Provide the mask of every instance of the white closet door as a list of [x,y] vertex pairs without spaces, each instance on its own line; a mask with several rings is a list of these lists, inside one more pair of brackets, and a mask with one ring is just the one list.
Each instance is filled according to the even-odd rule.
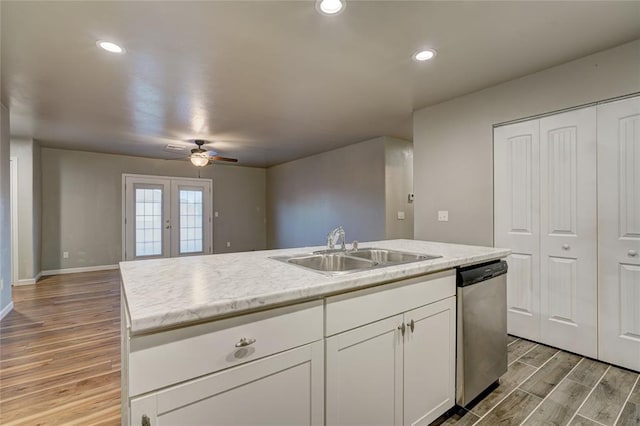
[[598,105],[598,239],[599,259],[598,263],[599,309],[599,359],[636,370],[640,370],[640,97]]
[[541,258],[541,342],[592,357],[597,357],[597,316],[596,179],[596,111],[595,106],[542,118],[540,122]]
[[513,252],[507,259],[509,266],[507,282],[508,333],[537,341],[540,337],[540,304],[539,281],[540,262],[539,209],[539,169],[540,165],[539,148],[539,120],[534,120],[494,129],[494,197],[495,201],[494,222],[495,246],[510,248]]

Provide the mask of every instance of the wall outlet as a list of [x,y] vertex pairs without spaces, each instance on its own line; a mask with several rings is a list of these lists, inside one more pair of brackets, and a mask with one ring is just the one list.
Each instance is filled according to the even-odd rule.
[[405,218],[405,212],[403,211],[397,211],[397,219],[400,220],[404,220]]
[[448,221],[448,211],[438,211],[438,221],[444,221],[444,222]]
[[63,257],[64,259],[68,259],[69,257],[69,253],[68,251],[64,251],[63,253]]
[[227,241],[226,244],[227,247],[231,247],[231,242],[229,241]]

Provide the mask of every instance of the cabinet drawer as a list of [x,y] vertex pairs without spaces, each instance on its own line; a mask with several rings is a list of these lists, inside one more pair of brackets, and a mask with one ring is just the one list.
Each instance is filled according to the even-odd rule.
[[130,401],[131,417],[131,426],[139,426],[143,417],[147,417],[152,425],[223,425],[227,426],[258,425],[279,425],[322,426],[324,422],[324,345],[321,340],[307,345],[176,385],[157,392],[134,398]]
[[456,295],[455,270],[449,270],[366,289],[326,298],[326,322],[325,335],[330,336],[348,330],[422,306]]
[[[130,342],[129,369],[129,393],[131,397],[201,376],[322,339],[323,319],[322,300],[310,302],[241,316],[143,336],[133,336]],[[246,345],[242,346],[243,338]]]

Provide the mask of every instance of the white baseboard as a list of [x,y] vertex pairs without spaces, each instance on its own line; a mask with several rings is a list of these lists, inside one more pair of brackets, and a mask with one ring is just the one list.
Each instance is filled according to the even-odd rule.
[[5,308],[0,311],[0,320],[4,318],[12,309],[13,309],[14,305],[12,300]]
[[86,272],[109,270],[118,269],[120,265],[115,264],[113,265],[104,265],[84,267],[68,268],[64,269],[52,270],[46,270],[41,272],[41,276],[46,276],[75,273]]
[[31,285],[36,284],[38,280],[43,276],[42,271],[37,273],[34,278],[23,279],[19,279],[18,281],[13,283],[14,286]]
[[30,278],[28,279],[20,279],[12,284],[14,286],[31,285],[36,284],[36,281],[38,281],[34,278]]

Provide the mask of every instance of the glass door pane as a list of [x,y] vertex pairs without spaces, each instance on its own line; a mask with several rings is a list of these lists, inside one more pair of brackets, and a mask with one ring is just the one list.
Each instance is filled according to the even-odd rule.
[[196,253],[202,253],[204,244],[204,226],[203,215],[204,211],[203,196],[203,188],[192,188],[186,189],[180,186],[179,191],[179,254]]
[[135,222],[135,232],[134,237],[135,257],[156,256],[162,255],[163,239],[162,227],[163,219],[163,200],[162,187],[153,188],[149,187],[140,187],[135,185],[135,204],[134,208]]

